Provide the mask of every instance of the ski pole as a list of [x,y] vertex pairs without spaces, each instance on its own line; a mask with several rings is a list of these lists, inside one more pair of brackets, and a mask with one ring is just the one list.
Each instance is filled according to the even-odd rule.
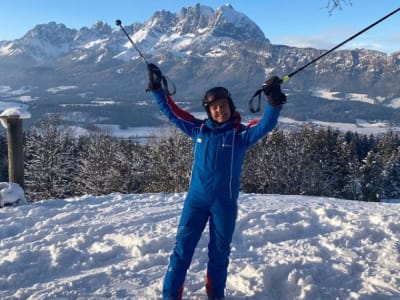
[[[351,40],[364,33],[365,32],[391,16],[396,13],[400,11],[400,7],[390,13],[381,18],[347,39],[337,45],[331,49],[327,51],[322,54],[301,67],[289,74],[282,76],[281,83],[288,81],[291,77],[303,70],[310,65],[314,63],[335,50],[342,46]],[[252,113],[260,111],[261,95],[263,88],[257,90],[254,94],[249,101],[249,109]],[[253,103],[254,98],[258,96],[258,104],[257,108],[254,108]]]
[[[165,91],[169,94],[167,95],[174,95],[176,92],[176,87],[174,83],[168,77],[163,75],[161,78],[161,82]],[[135,44],[126,31],[122,24],[121,20],[117,19],[116,21],[116,25],[120,27],[132,45],[139,55],[144,61],[146,64],[148,68],[149,64],[149,63],[139,49]],[[173,87],[173,91],[171,92],[169,91],[168,82],[169,80]]]
[[350,37],[334,47],[311,61],[298,69],[289,74],[282,77],[282,82],[288,81],[290,78],[310,65],[314,63],[328,54],[345,44],[375,26],[379,23],[388,18],[394,14],[400,11],[400,7],[373,23]]
[[122,25],[122,23],[120,19],[116,20],[116,25],[120,27],[130,42],[134,48],[139,54],[139,56],[143,59],[147,66],[148,65],[149,65],[148,61],[146,59],[139,49],[138,48],[130,37],[128,33],[127,33],[125,29]]

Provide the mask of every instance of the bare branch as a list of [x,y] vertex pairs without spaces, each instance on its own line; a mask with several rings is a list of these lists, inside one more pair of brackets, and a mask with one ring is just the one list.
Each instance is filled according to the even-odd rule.
[[344,5],[346,6],[350,6],[352,5],[352,1],[350,0],[329,0],[327,6],[327,7],[329,14],[333,14],[332,13],[335,9],[342,10]]

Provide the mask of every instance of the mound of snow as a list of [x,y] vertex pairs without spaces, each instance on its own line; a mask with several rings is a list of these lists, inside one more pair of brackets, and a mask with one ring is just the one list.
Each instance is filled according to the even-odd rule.
[[27,203],[24,192],[20,185],[16,184],[17,183],[0,182],[0,207],[4,207],[5,204],[23,203]]
[[27,119],[31,118],[31,114],[25,109],[21,107],[10,107],[12,108],[8,108],[5,110],[0,114],[0,120],[4,128],[7,128],[7,122],[4,120],[8,117],[12,117],[17,116],[21,119]]

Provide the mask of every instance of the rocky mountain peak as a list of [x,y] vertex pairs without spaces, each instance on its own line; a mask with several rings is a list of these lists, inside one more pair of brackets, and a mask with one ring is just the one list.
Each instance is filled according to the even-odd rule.
[[20,39],[15,41],[12,47],[16,50],[15,53],[29,54],[37,60],[40,61],[49,57],[55,57],[67,53],[70,49],[70,44],[78,30],[67,28],[63,23],[49,22],[50,23],[37,25]]
[[214,13],[213,9],[209,7],[200,5],[201,4],[196,4],[195,6],[182,8],[182,9],[178,15],[178,23],[175,28],[175,32],[180,32],[183,34],[193,33],[198,34],[207,31],[210,21]]
[[99,34],[106,35],[110,35],[112,31],[112,28],[106,23],[102,21],[97,21],[96,23],[92,25],[91,29],[99,33]]
[[159,11],[154,14],[151,19],[144,24],[148,31],[152,30],[163,34],[167,33],[169,34],[173,33],[181,37],[192,33],[195,37],[209,35],[219,38],[230,38],[238,41],[251,40],[266,41],[265,36],[259,27],[245,15],[236,11],[232,6],[228,4],[220,7],[214,11],[211,7],[198,4],[194,6],[186,7],[182,8],[180,12],[176,14],[165,11]]
[[67,28],[64,24],[60,23],[52,22],[48,22],[50,23],[36,25],[32,30],[28,31],[26,35],[22,39],[26,45],[34,41],[45,41],[55,45],[58,44],[68,42],[73,38],[77,31],[78,30]]
[[255,22],[250,19],[245,15],[235,10],[229,3],[225,5],[220,7],[216,11],[214,17],[214,21],[212,25],[212,34],[216,36],[225,36],[233,38],[239,40],[250,40],[265,41],[265,35]]

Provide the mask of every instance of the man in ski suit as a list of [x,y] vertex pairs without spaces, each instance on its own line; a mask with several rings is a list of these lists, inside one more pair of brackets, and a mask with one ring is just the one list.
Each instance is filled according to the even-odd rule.
[[237,201],[239,193],[241,168],[245,155],[246,149],[252,145],[275,127],[283,104],[287,101],[280,88],[281,80],[275,76],[265,82],[263,89],[269,102],[262,118],[258,121],[246,126],[240,122],[240,114],[235,111],[235,107],[228,90],[222,87],[216,87],[207,91],[203,99],[203,105],[208,115],[207,120],[199,120],[189,113],[179,108],[161,86],[162,74],[159,68],[153,64],[148,65],[149,80],[148,91],[152,91],[153,96],[161,110],[171,122],[192,138],[194,143],[194,160],[190,185],[179,223],[176,238],[176,242],[164,280],[163,293],[163,300],[169,299],[174,300],[182,298],[184,280],[198,242],[208,221],[210,238],[208,246],[208,253],[209,259],[207,267],[206,284],[206,291],[209,299],[224,299],[224,295],[232,236],[234,231],[237,214]]

